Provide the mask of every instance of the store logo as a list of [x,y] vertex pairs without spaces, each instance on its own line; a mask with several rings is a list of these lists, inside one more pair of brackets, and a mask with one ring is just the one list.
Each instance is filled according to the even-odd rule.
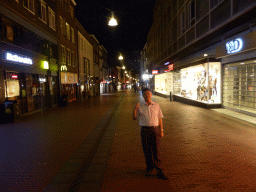
[[158,70],[152,70],[152,74],[154,75],[158,74]]
[[33,64],[32,59],[26,57],[22,57],[18,55],[7,52],[6,55],[6,60],[13,61],[13,62],[17,62],[31,65]]
[[226,43],[226,49],[228,54],[239,52],[242,48],[243,46],[243,42],[241,38],[237,38],[239,39],[236,39],[232,41]]

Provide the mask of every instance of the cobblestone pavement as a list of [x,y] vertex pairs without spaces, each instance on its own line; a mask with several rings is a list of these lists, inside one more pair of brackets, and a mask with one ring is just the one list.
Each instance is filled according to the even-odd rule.
[[153,96],[153,101],[159,103],[163,112],[164,136],[161,141],[161,145],[163,161],[169,180],[161,181],[154,175],[151,177],[145,177],[145,165],[144,158],[140,141],[140,128],[137,121],[132,121],[132,111],[136,103],[144,98],[132,92],[128,92],[116,112],[118,114],[116,132],[100,192],[125,191],[148,191],[153,192],[172,191],[215,192],[222,191],[243,192],[256,191],[256,129],[255,125],[246,122],[217,112],[213,110],[205,109],[176,102],[171,102],[167,99],[156,96]]

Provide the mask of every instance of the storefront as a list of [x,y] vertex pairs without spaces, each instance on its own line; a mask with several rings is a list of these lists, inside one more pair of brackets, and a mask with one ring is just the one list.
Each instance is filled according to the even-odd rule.
[[66,72],[61,72],[61,76],[62,92],[62,96],[64,96],[66,97],[68,102],[76,101],[77,99],[77,91],[78,75],[74,73]]
[[173,73],[171,72],[167,72],[169,73],[164,73],[155,75],[155,80],[154,78],[155,84],[155,89],[154,89],[156,94],[161,95],[165,97],[169,97],[170,96],[170,92],[173,92]]
[[48,108],[57,103],[57,87],[56,82],[57,78],[55,73],[49,71],[49,63],[45,56],[27,51],[22,50],[16,47],[8,46],[2,42],[1,57],[0,63],[2,67],[0,71],[1,75],[0,76],[1,85],[3,85],[0,90],[1,91],[0,96],[1,103],[4,103],[6,101],[14,101],[17,105],[17,114],[23,114],[31,112],[38,110],[42,110]]
[[217,57],[221,59],[223,67],[223,87],[222,85],[223,93],[223,107],[231,109],[240,112],[250,114],[256,116],[256,50],[255,52],[256,44],[256,31],[238,35],[229,39],[225,42],[216,48],[216,53]]
[[190,99],[205,103],[214,104],[220,104],[221,102],[221,91],[220,87],[221,77],[221,66],[220,62],[208,62],[210,63],[205,63],[181,69],[180,72],[180,92],[175,92],[174,94]]

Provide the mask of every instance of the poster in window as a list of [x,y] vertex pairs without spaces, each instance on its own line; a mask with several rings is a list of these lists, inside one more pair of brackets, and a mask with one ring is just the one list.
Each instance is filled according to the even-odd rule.
[[6,35],[8,40],[13,41],[13,28],[12,27],[7,25],[6,28],[7,34]]
[[20,91],[19,82],[18,80],[8,80],[7,82],[6,80],[7,88],[7,97],[12,97],[19,96]]

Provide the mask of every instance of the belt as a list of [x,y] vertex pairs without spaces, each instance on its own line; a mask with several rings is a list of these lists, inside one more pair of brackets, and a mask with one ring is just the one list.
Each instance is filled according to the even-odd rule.
[[142,128],[157,128],[159,126],[142,126]]

